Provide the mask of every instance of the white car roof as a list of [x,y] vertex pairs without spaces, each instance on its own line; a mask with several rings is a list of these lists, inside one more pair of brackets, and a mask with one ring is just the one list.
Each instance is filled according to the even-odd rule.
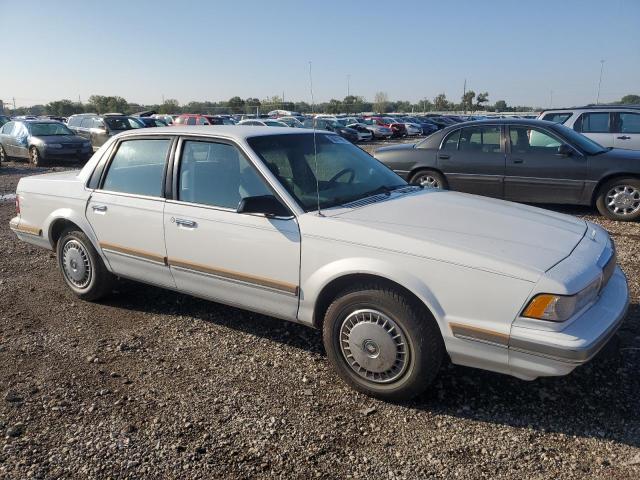
[[[178,135],[186,135],[193,134],[198,135],[209,134],[212,136],[222,136],[236,140],[241,141],[251,137],[271,135],[292,135],[299,134],[310,133],[314,130],[309,129],[277,128],[266,126],[234,125],[204,125],[188,126],[178,125],[178,126],[132,129],[119,134],[120,138],[128,136],[147,135],[165,135],[169,134]],[[329,134],[335,134],[325,130],[317,130],[318,133]]]

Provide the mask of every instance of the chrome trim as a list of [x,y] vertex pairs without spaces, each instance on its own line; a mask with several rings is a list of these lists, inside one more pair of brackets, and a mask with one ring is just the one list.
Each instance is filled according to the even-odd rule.
[[131,254],[120,251],[107,248],[102,248],[103,252],[112,254],[144,262],[149,263],[160,266],[167,267],[166,263],[163,261],[153,260],[153,259]]
[[167,258],[168,257],[138,249],[130,248],[107,242],[99,242],[100,249],[124,255],[134,258],[142,259],[167,266]]
[[455,323],[450,323],[449,325],[453,335],[458,338],[476,341],[506,348],[509,344],[509,335],[504,333],[498,332],[492,330],[466,325]]

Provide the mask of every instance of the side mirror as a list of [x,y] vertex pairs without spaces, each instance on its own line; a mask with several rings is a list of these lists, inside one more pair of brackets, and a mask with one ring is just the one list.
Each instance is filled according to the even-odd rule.
[[558,155],[563,156],[569,156],[573,155],[573,150],[569,145],[565,144],[561,144],[558,148],[557,153]]
[[238,213],[262,214],[268,217],[287,217],[291,215],[288,209],[273,195],[264,195],[260,196],[246,197],[241,200],[237,208]]

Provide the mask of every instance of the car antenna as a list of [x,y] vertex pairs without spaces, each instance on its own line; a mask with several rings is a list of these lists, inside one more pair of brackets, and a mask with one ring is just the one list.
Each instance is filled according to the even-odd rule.
[[[317,151],[316,134],[316,122],[314,117],[312,120],[312,123],[314,152],[315,170],[316,188],[317,212],[319,216],[324,216],[321,210],[320,205],[319,187],[318,172]],[[315,108],[314,103],[313,89],[312,74],[312,63],[313,62],[309,61],[309,70],[310,92],[311,96],[312,112]]]

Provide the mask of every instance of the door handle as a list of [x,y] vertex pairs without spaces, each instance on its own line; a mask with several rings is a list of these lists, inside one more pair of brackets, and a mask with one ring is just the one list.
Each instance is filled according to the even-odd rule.
[[524,162],[524,160],[522,159],[514,159],[513,162],[515,164],[523,164]]
[[438,158],[443,159],[449,159],[450,157],[450,155],[446,154],[440,154],[438,157]]
[[626,140],[630,139],[632,137],[625,135],[621,136],[618,136],[617,139]]
[[197,228],[197,224],[195,221],[177,218],[174,219],[174,220],[177,226],[181,226],[187,228],[194,229],[192,228]]
[[103,205],[94,205],[93,204],[92,209],[94,212],[106,212],[107,210],[107,206]]

